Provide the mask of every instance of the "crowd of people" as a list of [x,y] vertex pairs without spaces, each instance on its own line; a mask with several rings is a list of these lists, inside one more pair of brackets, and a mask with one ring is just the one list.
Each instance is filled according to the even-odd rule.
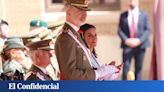
[[45,21],[39,20],[31,20],[29,24],[30,24],[30,29],[28,34],[19,37],[17,36],[10,37],[8,36],[9,32],[9,24],[6,22],[8,21],[1,20],[0,24],[1,46],[1,61],[0,59],[1,66],[0,71],[1,69],[0,75],[1,73],[0,79],[3,80],[59,80],[59,70],[57,61],[55,56],[54,49],[54,37],[52,34],[52,30],[48,29],[48,25]]
[[48,29],[48,25],[45,21],[41,20],[32,20],[30,23],[30,28],[29,33],[20,37],[8,37],[9,29],[9,25],[6,21],[2,20],[0,22],[0,50],[1,54],[0,59],[0,75],[1,73],[0,79],[3,80],[65,80],[113,80],[117,79],[121,72],[123,66],[123,79],[127,79],[127,74],[129,70],[129,66],[132,58],[134,56],[136,61],[135,64],[136,69],[135,72],[135,76],[136,80],[141,79],[141,72],[145,49],[149,44],[148,37],[150,29],[147,16],[145,12],[139,10],[138,5],[138,0],[130,0],[130,7],[128,11],[121,14],[120,21],[118,29],[118,33],[122,41],[121,45],[123,49],[123,64],[118,65],[117,66],[115,60],[108,64],[100,65],[98,59],[97,53],[95,48],[97,44],[97,36],[96,27],[91,24],[85,23],[87,16],[87,11],[91,10],[88,5],[88,0],[67,0],[66,4],[66,19],[64,24],[62,28],[57,35],[53,35],[53,30]]

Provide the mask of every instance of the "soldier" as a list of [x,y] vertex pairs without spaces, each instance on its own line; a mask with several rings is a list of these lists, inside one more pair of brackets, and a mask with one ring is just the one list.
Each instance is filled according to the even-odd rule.
[[5,60],[3,66],[4,75],[7,76],[3,79],[8,80],[23,80],[23,77],[27,69],[25,69],[27,68],[23,66],[22,62],[26,61],[26,57],[27,58],[25,53],[27,49],[27,47],[23,45],[23,43],[21,39],[16,37],[12,37],[14,38],[11,38],[6,41],[5,42],[3,50],[3,59]]
[[30,23],[30,29],[28,33],[20,37],[23,39],[23,42],[25,45],[29,43],[29,42],[33,42],[41,40],[49,34],[51,34],[51,30],[48,30],[48,26],[47,22],[46,22],[42,20],[32,20]]
[[33,62],[33,64],[26,76],[25,79],[28,80],[52,80],[52,79],[48,73],[46,69],[46,68],[50,63],[51,65],[51,56],[52,56],[50,52],[50,50],[52,50],[53,49],[51,45],[50,44],[51,39],[47,39],[49,40],[45,40],[34,42],[27,44],[27,48],[28,46],[30,50],[29,53]]
[[9,25],[7,21],[1,20],[0,21],[0,38],[4,40],[8,37],[9,33]]
[[[55,35],[50,35],[52,34],[51,30],[47,29],[38,29],[40,28],[36,29],[32,31],[25,36],[22,37],[25,45],[30,44],[28,43],[36,42],[41,40],[52,39],[50,42],[50,43],[54,44],[55,38],[54,40],[54,36],[57,36]],[[52,52],[53,51],[55,50],[51,50],[51,51],[52,53],[53,54],[51,58],[51,64],[46,67],[46,71],[47,69],[49,73],[53,80],[58,80],[59,79],[58,75],[59,77],[59,71],[58,64],[56,58],[56,56],[54,52]]]
[[86,11],[90,10],[88,6],[88,0],[66,0],[68,5],[66,11],[66,21],[61,32],[57,38],[56,41],[55,46],[55,50],[61,73],[61,79],[70,80],[98,80],[104,78],[104,77],[117,72],[120,70],[115,66],[109,65],[105,65],[101,66],[98,68],[94,68],[94,61],[91,60],[91,55],[88,50],[80,36],[77,31],[78,31],[81,25],[84,24],[85,21],[87,16],[87,12]]
[[[47,27],[47,23],[45,21],[39,20],[32,20],[30,23],[30,29],[32,29],[29,33],[23,36],[22,37],[25,45],[30,43],[33,42],[39,41],[41,40],[52,39],[52,41],[50,43],[54,44],[56,35],[55,31],[52,32],[52,30],[50,30],[52,26],[48,29]],[[50,64],[46,67],[46,71],[47,69],[49,73],[53,80],[58,80],[59,78],[59,71],[58,64],[56,58],[56,54],[55,56],[54,50],[49,51],[52,52],[53,56],[52,54],[51,60],[51,64]],[[58,27],[61,26],[61,22],[60,24],[56,24],[53,26],[53,30],[54,29]]]

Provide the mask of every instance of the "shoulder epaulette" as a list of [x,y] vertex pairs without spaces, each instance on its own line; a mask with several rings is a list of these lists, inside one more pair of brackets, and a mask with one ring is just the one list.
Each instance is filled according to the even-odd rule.
[[30,76],[36,75],[36,72],[30,71],[25,75],[25,79],[24,77],[25,80]]
[[63,28],[63,33],[68,33],[68,31],[69,27],[66,25],[64,25]]

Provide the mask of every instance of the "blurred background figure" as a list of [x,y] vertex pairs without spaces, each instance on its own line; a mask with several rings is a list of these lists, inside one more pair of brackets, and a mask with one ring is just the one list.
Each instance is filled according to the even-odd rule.
[[42,20],[38,20],[34,19],[36,20],[31,20],[29,24],[30,28],[29,27],[29,32],[26,34],[22,36],[21,36],[25,45],[29,43],[30,42],[38,41],[42,39],[39,38],[43,38],[43,37],[48,35],[50,31],[49,29],[48,31],[48,26],[47,22],[46,22]]
[[0,41],[1,40],[3,39],[4,40],[6,40],[7,36],[8,38],[9,32],[9,26],[8,22],[4,20],[0,20],[0,39],[1,37]]
[[34,30],[35,29],[40,28],[47,29],[48,27],[48,26],[47,22],[42,20],[38,20],[34,19],[35,20],[31,20],[30,23],[30,31]]
[[51,64],[51,59],[52,53],[51,55],[50,50],[52,50],[54,49],[50,47],[53,47],[49,45],[51,44],[49,44],[51,40],[50,38],[49,40],[45,40],[29,43],[31,44],[27,44],[27,45],[29,48],[30,49],[29,54],[30,55],[33,62],[32,67],[31,67],[26,75],[25,80],[52,80],[52,79],[49,74],[47,70],[46,71],[46,67],[50,64]]
[[[9,25],[7,21],[1,19],[0,22],[0,54],[2,51],[4,43],[6,40],[8,36],[9,32]],[[0,56],[0,74],[3,72],[2,67],[2,60],[3,62],[1,55]]]
[[[97,54],[95,48],[97,44],[97,36],[96,27],[93,25],[89,24],[85,24],[81,26],[79,31],[78,31],[80,34],[87,48],[90,49],[92,57],[94,68],[99,68],[100,67],[99,63],[97,59]],[[121,66],[118,66],[119,70],[119,72],[109,75],[105,78],[102,80],[113,80],[117,78],[118,78],[118,76],[121,70]],[[114,63],[116,62],[112,62]],[[116,64],[112,64],[114,65]]]
[[125,80],[127,79],[127,74],[129,70],[132,58],[134,57],[135,63],[135,80],[140,80],[141,78],[141,74],[143,62],[145,54],[146,49],[149,45],[150,46],[149,36],[150,34],[150,29],[149,20],[146,12],[140,10],[139,7],[139,0],[129,0],[129,10],[122,13],[120,17],[119,25],[118,29],[118,33],[120,37],[122,42],[121,43],[121,47],[123,50],[123,69],[123,73],[122,77],[124,81]]
[[3,50],[3,54],[2,58],[4,59],[3,67],[4,75],[5,75],[4,79],[7,80],[23,80],[24,75],[27,70],[28,70],[27,67],[25,67],[23,62],[28,62],[26,61],[27,59],[26,53],[27,47],[23,45],[22,39],[16,37],[12,37],[14,38],[11,38],[5,41],[4,47]]

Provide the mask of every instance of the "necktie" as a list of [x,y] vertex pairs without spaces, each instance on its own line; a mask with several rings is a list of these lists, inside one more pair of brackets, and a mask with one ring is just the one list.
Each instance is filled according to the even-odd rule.
[[130,38],[135,38],[136,34],[135,26],[134,15],[132,13],[132,22],[131,27]]

